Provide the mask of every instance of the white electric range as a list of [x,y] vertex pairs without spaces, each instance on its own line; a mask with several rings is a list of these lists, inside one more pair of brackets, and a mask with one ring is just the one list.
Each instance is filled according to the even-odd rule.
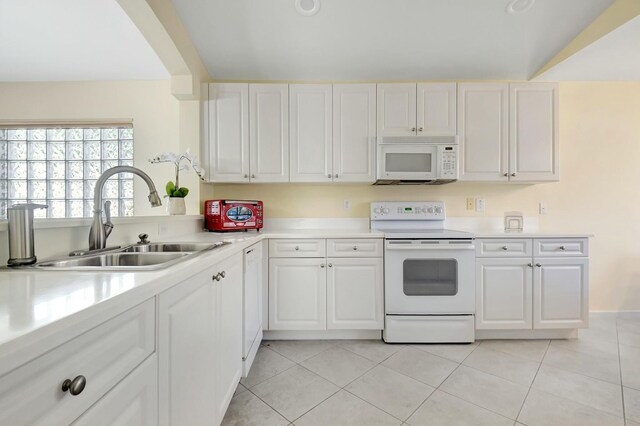
[[474,235],[466,232],[445,229],[445,207],[443,202],[373,202],[370,207],[371,229],[385,233],[385,329],[383,334],[385,342],[426,343],[469,342],[475,341],[475,254]]

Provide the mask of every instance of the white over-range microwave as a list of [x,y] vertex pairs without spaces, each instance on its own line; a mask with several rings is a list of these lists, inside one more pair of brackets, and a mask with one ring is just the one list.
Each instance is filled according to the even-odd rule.
[[423,136],[419,137],[383,137],[378,145],[377,185],[392,184],[441,184],[453,182],[458,179],[458,145],[456,136]]

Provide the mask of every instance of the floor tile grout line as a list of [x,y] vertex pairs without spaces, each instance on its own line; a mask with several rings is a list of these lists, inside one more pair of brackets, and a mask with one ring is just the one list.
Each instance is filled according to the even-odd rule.
[[380,407],[379,407],[348,390],[345,388],[340,389],[343,390],[353,396],[371,406],[389,415],[395,419],[398,420],[402,423],[406,422],[405,421],[392,414]]
[[620,384],[621,388],[622,408],[622,412],[624,425],[626,426],[627,422],[626,415],[626,411],[624,395],[624,385],[622,371],[621,351],[620,344],[618,324],[618,316],[616,315],[615,323],[616,325],[616,335],[618,350],[618,360],[619,364]]
[[[268,346],[268,343],[264,345],[266,348],[271,350],[282,356],[292,362],[299,364],[312,358],[334,347],[337,347],[338,345],[334,343],[331,343],[330,346],[311,356],[303,360],[299,361],[294,360],[281,353],[274,348],[270,346]],[[314,340],[310,340],[308,341],[312,341]]]
[[533,378],[531,381],[526,394],[524,398],[516,416],[515,421],[517,422],[522,412],[522,410],[526,402],[534,383],[541,368],[547,353],[551,344],[551,340],[549,340],[547,346]]

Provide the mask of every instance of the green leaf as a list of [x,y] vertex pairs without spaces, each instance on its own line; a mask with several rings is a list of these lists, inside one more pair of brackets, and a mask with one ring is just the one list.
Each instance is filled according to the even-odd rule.
[[180,190],[178,189],[173,192],[171,196],[174,197],[184,198],[184,196]]
[[172,196],[173,192],[176,190],[175,184],[171,181],[169,181],[166,185],[166,189],[167,195]]
[[185,187],[182,187],[179,189],[182,193],[184,198],[185,197],[188,195],[189,191],[189,189]]

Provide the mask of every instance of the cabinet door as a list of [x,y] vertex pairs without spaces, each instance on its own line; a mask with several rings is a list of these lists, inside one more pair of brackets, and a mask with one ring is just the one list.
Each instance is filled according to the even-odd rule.
[[250,128],[250,180],[255,183],[272,182],[289,182],[289,120],[288,85],[284,84],[249,84]]
[[476,263],[476,329],[532,329],[532,283],[533,277],[531,263],[531,258],[507,259],[477,258]]
[[328,84],[295,84],[290,86],[290,141],[291,145],[290,172],[292,182],[329,182],[333,180],[332,161],[332,86]]
[[377,84],[377,134],[378,138],[390,136],[408,136],[416,134],[416,83],[402,83],[398,84]]
[[583,328],[588,326],[588,259],[584,258],[536,258],[534,272],[533,308],[534,312],[534,329],[573,328]]
[[559,151],[558,128],[558,89],[556,83],[522,83],[510,85],[510,172],[511,180],[518,181],[554,181],[559,180]]
[[269,262],[269,324],[270,330],[326,330],[326,260],[322,258],[272,258]]
[[376,148],[376,84],[338,84],[333,86],[333,165],[334,181],[345,182],[374,182],[376,178],[375,156]]
[[[219,264],[217,269],[221,276],[220,280],[215,281],[215,294],[216,298],[215,307],[216,314],[215,319],[215,334],[214,338],[216,351],[216,356],[214,360],[215,370],[215,398],[212,402],[215,407],[216,425],[221,422],[232,398],[242,373],[242,331],[243,323],[242,319],[243,275],[243,264],[242,253],[238,253]],[[181,424],[191,424],[186,421]]]
[[495,83],[460,83],[458,87],[457,119],[460,150],[459,160],[460,180],[481,181],[507,181],[509,170],[508,166],[509,156],[508,85]]
[[262,241],[244,250],[243,319],[244,326],[243,331],[243,358],[246,358],[253,346],[261,343],[255,340],[261,328],[262,314]]
[[249,182],[249,136],[248,101],[248,84],[240,83],[214,83],[209,86],[209,103],[208,107],[209,115],[209,177],[212,182]]
[[220,348],[215,338],[215,330],[217,310],[215,292],[212,276],[218,271],[215,266],[198,274],[160,294],[158,303],[159,423],[163,425],[180,425],[187,424],[200,425],[212,423],[216,416],[215,366],[219,363],[218,352]]
[[384,329],[383,285],[383,262],[381,258],[329,258],[327,266],[327,329]]
[[419,83],[417,86],[417,134],[422,135],[445,136],[454,136],[457,134],[456,117],[456,83]]
[[100,424],[122,426],[153,426],[158,424],[158,407],[157,358],[153,354],[72,424],[76,426],[92,426]]

